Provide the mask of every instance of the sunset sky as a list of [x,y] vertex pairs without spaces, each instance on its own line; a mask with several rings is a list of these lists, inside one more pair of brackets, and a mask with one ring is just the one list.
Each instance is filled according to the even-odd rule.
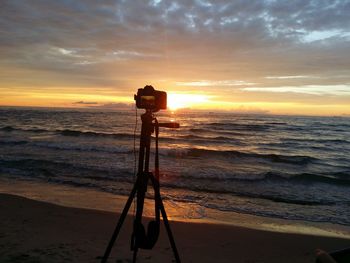
[[292,1],[250,0],[230,1],[226,0],[168,1],[122,1],[64,0],[60,1],[28,0],[5,0],[0,2],[0,106],[39,106],[117,108],[133,102],[133,95],[137,89],[151,83],[156,89],[167,91],[174,106],[201,109],[282,114],[334,115],[350,115],[350,1],[318,1],[296,0]]

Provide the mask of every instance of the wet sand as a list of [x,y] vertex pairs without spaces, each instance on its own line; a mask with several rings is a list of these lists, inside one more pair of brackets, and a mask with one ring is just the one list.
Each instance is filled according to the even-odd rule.
[[[110,212],[88,209],[66,207],[7,194],[0,194],[0,262],[99,262],[116,224],[119,214]],[[350,246],[350,239],[301,234],[282,233],[230,225],[202,223],[176,222],[171,220],[171,225],[182,261],[185,262],[314,262],[315,249],[320,248],[331,251]],[[173,262],[174,258],[165,230],[162,224],[160,238],[152,251],[140,250],[138,256],[138,262]],[[132,218],[128,217],[112,252],[109,262],[132,262],[132,252],[129,250]]]

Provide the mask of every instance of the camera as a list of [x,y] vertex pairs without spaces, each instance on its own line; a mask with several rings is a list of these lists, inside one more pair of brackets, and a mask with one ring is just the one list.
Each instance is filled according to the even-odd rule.
[[139,89],[136,95],[134,95],[134,99],[136,103],[137,108],[142,109],[151,110],[154,112],[156,112],[162,109],[166,109],[167,107],[167,96],[166,92],[162,91],[158,91],[154,89],[152,85],[148,85],[143,88]]

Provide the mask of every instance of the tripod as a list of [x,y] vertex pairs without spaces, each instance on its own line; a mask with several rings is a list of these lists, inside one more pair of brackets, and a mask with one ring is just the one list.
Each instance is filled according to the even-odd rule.
[[[135,263],[137,255],[138,249],[152,249],[157,241],[159,235],[160,219],[160,213],[161,213],[171,246],[177,263],[181,262],[171,230],[167,216],[160,193],[159,176],[159,166],[158,145],[159,127],[174,128],[179,128],[179,123],[159,123],[150,109],[146,109],[145,113],[141,115],[142,124],[141,131],[139,157],[137,178],[124,208],[102,259],[100,263],[106,263],[112,248],[117,238],[132,202],[137,193],[136,213],[131,241],[131,250],[133,250],[133,262]],[[150,179],[154,190],[155,214],[155,220],[148,223],[147,234],[142,223],[142,218],[145,195],[147,191],[147,186]],[[154,176],[149,170],[151,135],[155,130],[156,137],[155,170]]]

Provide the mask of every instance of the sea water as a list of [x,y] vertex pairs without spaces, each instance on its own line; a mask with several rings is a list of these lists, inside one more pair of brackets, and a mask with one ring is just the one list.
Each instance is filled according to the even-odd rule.
[[[161,190],[163,198],[184,205],[194,204],[204,209],[209,208],[219,211],[237,212],[270,217],[350,225],[350,117],[315,117],[260,115],[246,115],[231,113],[203,112],[161,112],[156,114],[159,121],[177,121],[182,126],[178,129],[161,128],[159,141],[160,153],[160,176]],[[24,108],[0,108],[0,177],[16,180],[25,180],[56,184],[63,184],[81,188],[88,187],[99,191],[128,196],[135,181],[141,122],[140,118],[141,110],[137,114],[134,110],[114,111]],[[154,154],[154,143],[153,142],[150,166],[153,170]]]

